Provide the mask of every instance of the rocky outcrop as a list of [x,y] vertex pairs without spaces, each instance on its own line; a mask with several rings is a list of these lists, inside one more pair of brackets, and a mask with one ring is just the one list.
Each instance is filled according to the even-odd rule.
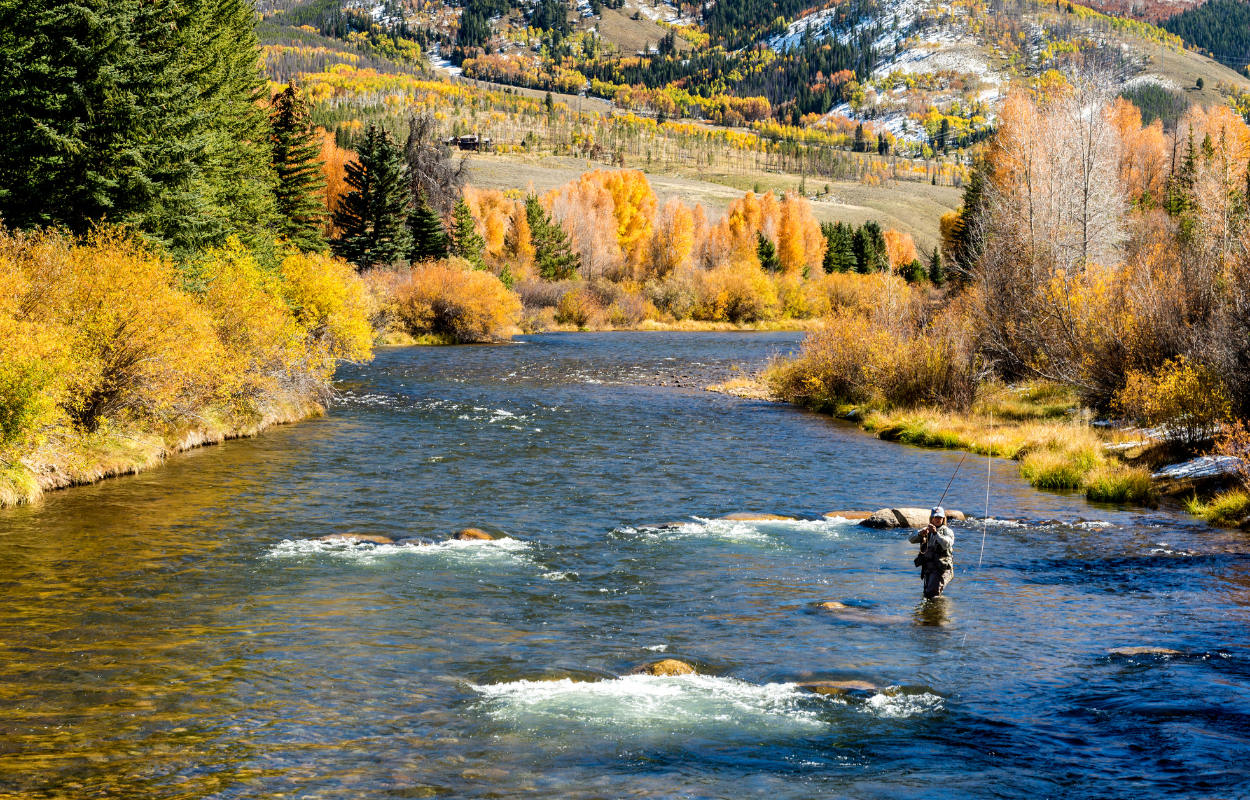
[[[893,508],[891,509],[882,509],[870,515],[859,524],[867,527],[884,529],[891,528],[922,528],[928,524],[930,509],[926,508]],[[947,511],[947,521],[961,521],[966,519],[966,515],[962,512],[953,509]]]
[[685,662],[675,659],[665,659],[639,666],[631,670],[631,674],[645,674],[655,676],[676,676],[696,674],[695,668]]
[[335,542],[346,542],[350,543],[367,542],[377,544],[392,544],[396,541],[389,537],[378,535],[374,535],[350,533],[341,533],[324,536],[319,538],[320,541]]
[[794,521],[795,517],[766,513],[740,512],[736,512],[724,516],[720,518],[721,520],[732,521]]
[[484,541],[493,541],[495,537],[485,531],[475,528],[465,528],[453,534],[451,538],[455,540],[466,541],[473,541],[477,540]]

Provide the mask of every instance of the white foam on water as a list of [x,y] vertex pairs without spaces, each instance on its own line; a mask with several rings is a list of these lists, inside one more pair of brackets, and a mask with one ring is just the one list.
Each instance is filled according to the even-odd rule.
[[296,558],[318,556],[326,556],[346,559],[357,563],[368,564],[392,558],[437,559],[446,563],[466,565],[481,565],[495,563],[529,563],[529,543],[507,537],[493,540],[450,540],[429,545],[419,546],[404,544],[376,544],[365,542],[306,540],[285,540],[271,547],[266,554],[266,558]]
[[820,704],[793,684],[751,684],[734,678],[694,675],[671,677],[632,675],[613,680],[595,682],[551,681],[523,681],[471,687],[484,697],[479,707],[496,720],[522,725],[549,725],[554,722],[574,722],[579,730],[595,726],[618,732],[659,732],[697,730],[703,734],[720,726],[758,733],[806,732],[828,725],[816,712]]
[[906,718],[941,710],[944,704],[943,697],[926,692],[918,695],[902,695],[890,696],[883,694],[877,694],[867,700],[863,706],[876,716],[884,718]]
[[666,652],[669,646],[665,644],[660,644],[658,645],[648,646],[643,648],[643,649],[654,652]]
[[567,572],[553,571],[542,574],[543,579],[557,581],[564,580],[568,580],[579,575],[577,572]]

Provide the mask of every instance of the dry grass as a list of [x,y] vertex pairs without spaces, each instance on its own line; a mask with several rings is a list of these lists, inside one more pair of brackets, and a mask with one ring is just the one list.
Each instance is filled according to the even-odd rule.
[[[1125,465],[1107,453],[1106,446],[1109,437],[1077,420],[1045,418],[1047,405],[1055,396],[1050,390],[1020,393],[1017,409],[1019,419],[1006,418],[996,412],[993,418],[975,412],[964,415],[924,409],[867,412],[861,419],[861,425],[881,438],[920,446],[964,450],[983,455],[990,454],[1019,461],[1022,474],[1035,488],[1066,491],[1082,490],[1092,501],[1154,505],[1159,500],[1148,470]],[[1000,405],[994,405],[997,412],[1004,410]]]

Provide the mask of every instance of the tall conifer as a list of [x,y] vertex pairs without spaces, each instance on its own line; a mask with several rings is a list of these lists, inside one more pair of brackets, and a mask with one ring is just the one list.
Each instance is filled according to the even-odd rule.
[[418,193],[414,210],[410,218],[410,225],[412,236],[412,245],[410,260],[415,262],[447,258],[449,247],[449,238],[437,214],[431,207],[423,193]]
[[342,199],[334,215],[335,223],[343,235],[333,243],[334,251],[362,269],[407,258],[412,245],[412,237],[408,225],[410,209],[401,153],[386,130],[371,123],[358,154],[358,160],[347,164],[345,181],[351,190]]
[[536,195],[531,194],[526,197],[526,220],[530,230],[531,242],[534,249],[534,261],[541,277],[547,280],[560,280],[572,278],[576,275],[581,265],[580,255],[572,250],[567,234],[559,223],[553,221],[541,205]]
[[321,230],[326,212],[323,194],[325,186],[320,155],[321,145],[314,133],[306,103],[302,94],[293,83],[274,96],[269,114],[274,165],[277,181],[275,192],[278,233],[302,250],[324,251],[326,246]]
[[471,262],[476,269],[483,269],[482,252],[485,246],[485,242],[482,236],[477,233],[476,226],[467,202],[461,197],[454,206],[451,233],[451,249],[454,254]]

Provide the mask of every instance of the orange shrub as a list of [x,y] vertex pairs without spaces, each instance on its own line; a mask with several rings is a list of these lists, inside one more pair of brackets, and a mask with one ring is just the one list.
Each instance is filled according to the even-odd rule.
[[413,269],[409,278],[397,288],[396,299],[397,314],[406,331],[414,336],[431,335],[458,342],[487,342],[510,336],[519,323],[522,308],[518,296],[507,289],[497,277],[487,271],[458,269],[445,262],[426,264]]

